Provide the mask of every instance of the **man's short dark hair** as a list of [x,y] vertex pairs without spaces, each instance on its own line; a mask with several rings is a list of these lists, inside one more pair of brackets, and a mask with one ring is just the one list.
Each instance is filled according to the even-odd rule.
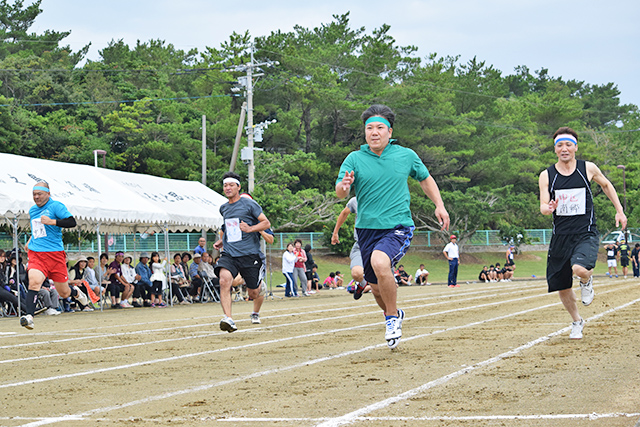
[[564,134],[568,134],[573,136],[577,139],[575,140],[578,141],[578,135],[576,131],[569,127],[564,126],[566,127],[561,127],[553,134],[552,139],[555,139],[559,135]]
[[388,106],[380,104],[374,104],[362,113],[361,118],[364,124],[370,117],[377,116],[383,117],[389,121],[391,129],[393,127],[395,119],[395,114]]
[[95,258],[91,256],[87,257],[87,262],[92,261],[90,260],[95,260]]
[[226,179],[227,178],[232,178],[237,179],[240,183],[241,181],[241,177],[236,173],[230,171],[228,172],[227,172],[223,175],[222,180]]

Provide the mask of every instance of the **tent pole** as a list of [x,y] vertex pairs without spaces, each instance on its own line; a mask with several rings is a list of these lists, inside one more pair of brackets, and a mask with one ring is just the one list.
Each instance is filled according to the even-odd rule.
[[[101,256],[100,249],[101,245],[100,226],[100,222],[98,221],[96,225],[97,242],[97,246],[98,270],[98,280],[100,288],[101,288],[102,288],[102,269],[100,266],[100,254]],[[100,302],[100,310],[103,311],[104,305],[104,299],[102,295],[102,289],[101,289]]]
[[[165,256],[167,260],[169,267],[169,272],[170,274],[170,269],[169,246],[168,223],[164,223],[163,230],[164,234],[165,246]],[[167,279],[167,284],[169,289],[169,293],[170,305],[173,306],[173,298],[171,278],[169,273]]]
[[22,317],[21,306],[21,297],[19,276],[20,264],[20,260],[18,246],[18,217],[16,213],[13,220],[13,246],[15,251],[16,261],[16,275],[15,280],[17,292],[18,301],[18,305],[17,309],[18,317]]

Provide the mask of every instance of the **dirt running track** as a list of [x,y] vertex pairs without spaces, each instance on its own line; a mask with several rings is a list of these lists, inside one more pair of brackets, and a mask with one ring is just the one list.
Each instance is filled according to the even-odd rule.
[[0,425],[9,426],[154,426],[158,425],[283,426],[640,426],[640,280],[597,278],[595,303],[579,309],[587,322],[582,341],[568,340],[570,319],[561,307],[557,295],[547,295],[545,281],[461,285],[454,289],[438,286],[400,288],[398,305],[407,312],[401,345],[393,352],[385,345],[383,319],[370,294],[357,301],[344,291],[323,291],[309,298],[267,300],[262,311],[263,325],[250,325],[251,303],[234,303],[234,318],[240,330],[232,334],[219,331],[220,305],[214,304],[67,314],[54,317],[37,316],[35,331],[21,329],[16,318],[0,320]]

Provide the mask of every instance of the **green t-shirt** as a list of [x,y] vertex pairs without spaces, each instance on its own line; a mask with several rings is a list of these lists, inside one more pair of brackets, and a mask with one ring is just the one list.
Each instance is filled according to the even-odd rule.
[[354,181],[351,187],[355,192],[358,202],[358,213],[356,224],[356,228],[373,229],[392,229],[399,225],[408,226],[414,226],[410,209],[410,194],[407,181],[409,176],[421,182],[429,177],[429,171],[416,153],[412,150],[404,147],[389,143],[380,156],[372,152],[368,145],[362,145],[359,151],[355,151],[349,154],[341,166],[336,184],[340,183],[346,172],[354,171]]

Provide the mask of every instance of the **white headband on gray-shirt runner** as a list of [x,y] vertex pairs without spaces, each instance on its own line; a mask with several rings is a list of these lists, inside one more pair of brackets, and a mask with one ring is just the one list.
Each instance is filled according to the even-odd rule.
[[223,179],[223,184],[231,183],[235,183],[239,186],[241,185],[239,180],[235,178],[231,177],[226,177],[228,178]]

